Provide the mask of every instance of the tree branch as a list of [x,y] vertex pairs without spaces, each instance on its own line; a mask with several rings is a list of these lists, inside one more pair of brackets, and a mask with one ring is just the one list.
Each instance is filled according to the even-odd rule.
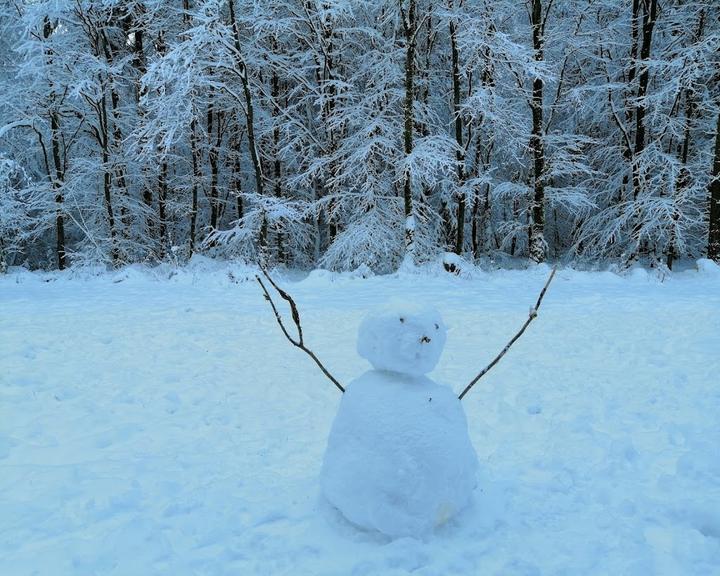
[[310,356],[326,377],[330,379],[339,390],[344,393],[345,389],[338,381],[325,367],[314,353],[310,349],[305,346],[304,341],[299,311],[292,297],[278,286],[269,275],[264,267],[261,267],[261,272],[276,291],[290,306],[292,318],[298,333],[297,339],[292,337],[283,323],[282,318],[267,288],[260,277],[256,274],[256,279],[263,290],[265,299],[269,302],[275,316],[276,320],[287,340],[294,346],[303,351]]
[[495,358],[467,385],[458,398],[461,400],[480,379],[495,366],[508,351],[513,344],[519,339],[532,321],[537,317],[537,313],[545,294],[558,268],[554,267],[540,294],[534,307],[530,309],[528,318],[522,327]]

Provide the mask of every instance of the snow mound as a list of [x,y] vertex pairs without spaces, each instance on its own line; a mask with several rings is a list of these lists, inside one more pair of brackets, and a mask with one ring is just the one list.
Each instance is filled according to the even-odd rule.
[[351,278],[358,279],[365,279],[373,277],[375,275],[371,268],[366,264],[362,264],[354,270],[349,274]]
[[432,371],[437,364],[445,344],[447,330],[438,311],[433,308],[404,303],[393,303],[366,316],[359,329],[357,348],[359,355],[368,360],[375,369],[419,376]]
[[370,371],[350,383],[344,395],[330,433],[321,475],[322,494],[350,521],[363,528],[376,530],[391,537],[423,536],[448,520],[467,505],[476,484],[477,457],[469,439],[466,418],[460,402],[450,388],[440,385],[425,377],[395,374],[387,372]]
[[441,262],[443,270],[447,272],[463,278],[472,278],[475,272],[475,266],[457,254],[452,252],[447,252],[442,255]]
[[713,277],[720,277],[720,267],[717,263],[710,259],[703,258],[697,260],[696,265],[699,273],[704,276]]

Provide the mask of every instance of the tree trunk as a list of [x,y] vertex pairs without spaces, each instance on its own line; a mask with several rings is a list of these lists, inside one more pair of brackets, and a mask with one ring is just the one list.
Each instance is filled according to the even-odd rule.
[[[476,188],[473,195],[473,200],[471,220],[472,220],[471,239],[473,257],[476,261],[480,254],[482,241],[483,227],[482,219],[479,223],[480,215],[480,207],[481,200],[480,191]],[[481,172],[481,166],[484,171],[484,166],[481,145],[481,137],[480,126],[478,126],[478,132],[475,141],[475,146],[473,158],[473,163],[476,175],[479,176]],[[468,140],[472,137],[468,132]],[[488,187],[487,185],[489,195],[489,184]]]
[[240,151],[243,138],[243,134],[238,125],[233,125],[233,135],[230,140],[232,164],[231,170],[232,174],[232,190],[236,200],[236,216],[238,220],[244,218],[244,208],[242,194],[241,156]]
[[[333,183],[330,188],[327,183],[328,175],[331,182],[335,182],[338,175],[338,163],[335,157],[341,137],[331,125],[336,110],[338,93],[336,84],[335,45],[336,34],[333,20],[329,17],[320,19],[322,27],[322,67],[318,59],[318,68],[316,75],[323,97],[322,116],[328,143],[327,154],[331,159],[326,177],[321,182],[315,181],[314,186],[317,199],[335,191],[337,185]],[[319,254],[325,244],[330,245],[338,234],[337,220],[334,214],[335,202],[332,198],[327,207],[322,210],[318,211],[315,221],[318,236],[316,242],[318,247],[315,262],[319,261]],[[309,13],[314,9],[307,1]],[[323,9],[327,10],[330,6],[324,2]],[[327,237],[327,242],[322,241]]]
[[109,159],[109,154],[106,147],[102,153],[103,163],[105,167],[104,172],[103,183],[104,199],[105,203],[111,242],[111,258],[115,264],[118,260],[118,253],[116,241],[115,221],[112,200],[112,173],[108,167]]
[[264,190],[261,163],[256,145],[256,141],[254,129],[254,116],[253,103],[246,64],[242,57],[242,48],[240,40],[240,32],[235,15],[234,0],[228,0],[230,19],[233,31],[236,63],[241,80],[245,101],[245,107],[249,149],[254,170],[256,189],[256,193],[260,195],[264,195]]
[[167,196],[168,163],[166,159],[163,159],[161,166],[160,174],[158,178],[158,208],[159,222],[160,258],[164,258],[167,252],[168,245],[167,222],[166,206]]
[[[697,106],[693,89],[687,88],[685,91],[685,123],[684,128],[683,141],[679,151],[682,167],[676,183],[675,201],[677,199],[678,193],[687,187],[689,178],[687,168],[691,139],[691,133],[692,123],[697,111]],[[672,265],[677,254],[675,227],[671,229],[671,235],[666,256],[666,264],[669,270],[672,270]],[[696,31],[692,38],[693,43],[698,42],[703,35],[705,20],[705,12],[701,9]],[[676,221],[680,218],[680,211],[675,203],[673,214],[673,220]]]
[[[458,148],[456,152],[458,188],[460,189],[457,196],[457,225],[455,247],[456,254],[461,255],[464,247],[464,236],[466,201],[464,192],[462,188],[465,180],[465,157],[463,145],[463,123],[460,112],[461,86],[459,63],[459,54],[457,44],[457,24],[456,20],[450,20],[449,26],[451,46],[453,101],[453,111],[455,119],[455,137]],[[451,1],[448,8],[453,9]]]
[[[545,181],[544,123],[543,114],[543,79],[535,78],[533,82],[532,101],[532,133],[530,143],[530,147],[533,153],[534,191],[531,215],[529,246],[529,255],[532,260],[539,263],[546,259],[546,245],[544,237]],[[542,0],[532,0],[532,24],[534,57],[536,61],[540,62],[544,60],[543,46],[544,48],[542,9]]]
[[473,200],[471,214],[471,247],[474,260],[478,258],[479,250],[478,217],[479,213],[480,197],[476,190],[473,196]]
[[59,131],[60,127],[59,114],[55,111],[50,112],[51,126],[51,147],[55,173],[52,179],[52,184],[55,191],[56,215],[56,252],[58,264],[58,268],[61,270],[65,269],[67,263],[65,241],[64,216],[64,197],[62,191],[62,184],[64,180],[64,169],[60,152],[60,142]]
[[190,138],[192,161],[193,180],[191,187],[190,233],[189,244],[191,253],[195,253],[197,221],[198,205],[198,184],[201,178],[197,131],[197,122],[194,117],[190,126]]
[[[641,0],[643,12],[642,38],[640,52],[640,63],[641,67],[638,84],[637,97],[635,142],[633,163],[637,163],[637,158],[644,149],[646,138],[645,122],[646,106],[644,100],[647,94],[649,79],[649,69],[647,63],[650,57],[653,31],[657,15],[657,0]],[[637,167],[633,172],[633,196],[636,201],[640,191],[640,175]]]
[[[66,254],[64,220],[64,197],[62,191],[62,187],[64,180],[64,165],[61,158],[60,116],[55,106],[55,95],[51,93],[50,97],[51,105],[49,111],[51,130],[51,150],[53,161],[54,173],[50,168],[46,159],[46,165],[48,176],[51,182],[54,193],[56,230],[56,254],[59,269],[63,270],[67,263]],[[53,33],[56,27],[46,16],[43,27],[43,37],[46,41]],[[52,64],[52,52],[47,49],[46,53],[48,64]]]
[[[120,103],[120,98],[116,85],[114,75],[108,73],[108,81],[111,97],[112,129],[113,140],[112,143],[112,149],[117,155],[122,148],[123,137],[120,125],[120,115],[119,111]],[[122,164],[117,163],[114,168],[116,182],[124,197],[129,197],[125,169]],[[101,35],[102,47],[106,60],[111,67],[114,62],[114,56],[111,43],[104,28],[100,33]],[[120,220],[122,227],[121,233],[126,239],[129,235],[129,217],[127,208],[121,201],[120,210]]]
[[717,122],[714,152],[714,160],[712,170],[712,177],[709,186],[709,225],[708,248],[708,258],[720,262],[720,114],[719,112]]
[[[404,130],[404,150],[406,158],[412,153],[413,147],[414,117],[414,91],[415,57],[417,23],[416,18],[416,0],[408,0],[408,10],[403,19],[406,45],[405,76]],[[415,230],[416,224],[414,214],[411,181],[411,175],[407,169],[404,176],[404,184],[403,188],[405,221],[404,225],[406,258],[409,258],[411,262],[415,263]]]
[[[276,71],[273,69],[271,80],[272,116],[274,124],[272,135],[273,139],[273,178],[274,196],[278,198],[282,198],[281,170],[280,151],[280,128],[278,124],[278,112],[280,105],[280,81]],[[285,262],[284,240],[282,232],[277,228],[276,236],[278,255],[278,262]]]
[[104,91],[98,107],[99,124],[98,139],[102,151],[103,171],[103,191],[111,243],[111,256],[113,263],[117,263],[119,257],[118,253],[116,237],[116,229],[112,198],[112,172],[109,165],[110,159],[110,135],[108,122],[107,97]]
[[220,124],[221,120],[219,114],[215,114],[212,95],[208,106],[207,117],[207,131],[209,142],[208,160],[209,160],[211,176],[210,181],[210,187],[208,196],[210,205],[210,228],[215,231],[218,227],[218,176],[219,168],[218,166],[219,148],[216,144],[218,139],[215,134],[215,129],[220,134]]
[[[197,120],[194,115],[195,109],[193,106],[193,118],[190,125],[190,143],[192,159],[192,170],[193,178],[191,186],[191,202],[190,217],[189,248],[191,256],[195,252],[197,228],[198,198],[198,187],[201,177],[200,163],[201,165],[200,152],[198,147]],[[183,0],[183,20],[187,30],[192,27],[192,19],[190,13],[190,5],[189,0]]]
[[[629,66],[627,80],[627,86],[631,87],[635,79],[637,72],[637,56],[639,36],[639,20],[640,0],[633,0],[630,24],[631,38],[629,56]],[[633,161],[633,150],[630,142],[623,138],[622,140],[623,156],[629,166],[630,174],[624,174],[622,181],[622,188],[619,192],[618,197],[618,203],[622,203],[628,196],[628,186],[629,182],[636,183],[635,171],[636,167]],[[628,103],[627,93],[625,99],[625,117],[626,125],[629,126],[632,122],[634,114],[634,108]],[[612,104],[612,97],[610,92],[608,92],[608,99]],[[604,57],[602,47],[600,47],[601,59]]]
[[[146,89],[142,84],[141,80],[147,69],[147,64],[144,49],[144,23],[134,14],[128,14],[128,27],[125,34],[133,34],[131,46],[133,56],[132,61],[132,65],[136,70],[134,82],[135,88],[135,97],[140,124],[144,124],[146,116],[146,112],[144,107],[141,103],[141,98],[145,95]],[[143,202],[147,208],[146,226],[149,238],[154,240],[155,236],[155,228],[154,219],[152,215],[154,211],[153,207],[154,201],[153,193],[147,183],[150,179],[148,173],[146,177],[142,177],[140,180],[142,184],[142,198]],[[143,172],[147,174],[147,168],[143,166]]]
[[[241,80],[245,102],[245,108],[249,150],[254,171],[256,191],[257,195],[264,195],[263,177],[260,156],[257,149],[254,127],[254,117],[253,102],[248,75],[247,67],[242,56],[242,46],[240,40],[240,31],[235,15],[234,0],[228,0],[230,21],[233,33],[236,63]],[[267,246],[267,218],[263,216],[260,230],[259,243],[261,250]]]

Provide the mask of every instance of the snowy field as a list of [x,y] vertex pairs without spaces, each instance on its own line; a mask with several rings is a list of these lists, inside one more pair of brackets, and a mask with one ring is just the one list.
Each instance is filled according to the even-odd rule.
[[[319,476],[327,435],[341,396],[306,356],[286,343],[256,285],[242,268],[205,263],[182,271],[131,269],[94,276],[86,273],[36,274],[15,271],[0,277],[0,576],[297,575],[631,575],[720,575],[720,269],[710,265],[674,274],[663,281],[640,270],[626,276],[560,270],[528,332],[463,401],[480,464],[479,483],[472,506],[425,541],[407,538],[393,540],[352,527],[319,497]],[[356,330],[367,308],[392,296],[434,303],[450,329],[444,354],[431,377],[460,391],[522,324],[549,271],[541,267],[527,271],[475,272],[470,279],[434,274],[363,278],[319,272],[281,278],[300,305],[307,343],[344,384],[369,368],[355,351]]]

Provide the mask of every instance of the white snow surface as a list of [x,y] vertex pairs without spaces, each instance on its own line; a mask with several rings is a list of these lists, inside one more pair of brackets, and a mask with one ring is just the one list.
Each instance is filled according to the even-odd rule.
[[419,537],[430,535],[434,528],[442,525],[467,505],[476,485],[477,458],[469,438],[465,414],[456,394],[450,388],[438,384],[426,377],[371,370],[350,383],[342,399],[330,432],[321,475],[322,490],[328,501],[338,508],[347,519],[361,527],[375,530],[392,537],[410,536]]
[[440,359],[446,340],[447,330],[439,313],[435,308],[407,300],[386,303],[382,307],[368,313],[361,323],[358,333],[357,350],[359,355],[368,360],[376,370],[385,370],[403,374],[420,375],[426,374],[434,369]]
[[[507,355],[463,400],[471,440],[479,459],[478,485],[467,508],[426,538],[391,538],[353,526],[320,497],[320,471],[329,431],[342,397],[305,354],[286,343],[253,277],[242,267],[199,260],[185,270],[132,268],[110,273],[75,272],[32,274],[15,269],[0,278],[0,575],[138,575],[407,575],[651,575],[706,576],[720,574],[720,353],[720,277],[709,264],[657,278],[651,271],[622,277],[608,272],[558,271],[536,319]],[[475,272],[470,278],[430,271],[363,278],[347,274],[279,275],[278,280],[295,296],[302,314],[306,342],[341,382],[348,383],[368,368],[354,348],[358,327],[367,310],[394,296],[436,305],[449,327],[446,349],[431,377],[459,391],[504,345],[526,318],[549,272],[545,266],[522,271]]]

